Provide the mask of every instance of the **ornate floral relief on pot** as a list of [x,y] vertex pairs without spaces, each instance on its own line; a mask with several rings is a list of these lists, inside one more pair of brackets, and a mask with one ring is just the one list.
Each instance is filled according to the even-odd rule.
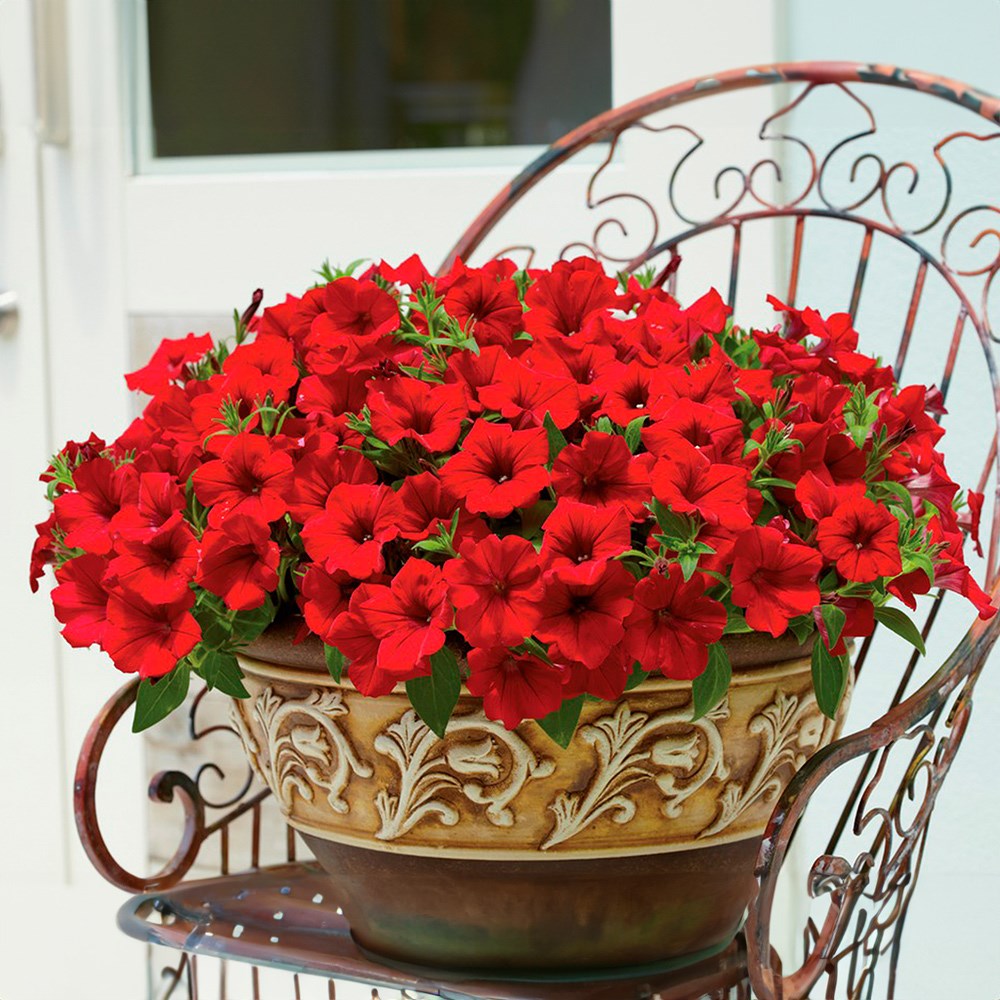
[[833,739],[837,725],[821,715],[811,692],[809,662],[800,659],[744,676],[721,705],[697,722],[692,720],[688,686],[666,681],[629,692],[619,703],[588,702],[569,750],[561,751],[533,724],[508,731],[463,697],[442,741],[418,718],[402,694],[367,700],[350,688],[298,672],[287,680],[270,667],[260,675],[253,660],[243,663],[251,698],[234,704],[233,717],[252,764],[276,796],[290,823],[304,832],[380,850],[472,856],[486,852],[526,858],[597,854],[618,855],[685,849],[757,836],[763,829],[775,797],[810,754]]

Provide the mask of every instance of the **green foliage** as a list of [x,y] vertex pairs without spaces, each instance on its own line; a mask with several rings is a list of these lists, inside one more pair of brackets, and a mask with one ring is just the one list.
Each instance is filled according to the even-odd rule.
[[876,621],[882,624],[914,646],[922,655],[926,655],[926,649],[924,641],[918,628],[908,615],[900,609],[889,607],[880,607],[875,609],[874,614]]
[[817,641],[813,646],[811,666],[812,670],[812,678],[818,706],[823,713],[831,719],[836,718],[837,710],[846,690],[849,672],[849,661],[846,655],[833,656],[822,641]]
[[141,680],[137,694],[132,730],[135,733],[141,732],[160,721],[182,704],[188,692],[191,670],[187,660],[182,660],[172,671],[154,681],[148,678]]
[[536,722],[549,737],[563,749],[569,746],[577,726],[585,697],[581,695],[563,702],[560,708]]
[[340,683],[342,679],[343,671],[345,664],[345,658],[339,649],[324,643],[324,656],[327,668],[331,676],[336,682]]
[[443,738],[449,721],[460,694],[461,680],[457,660],[453,651],[446,646],[431,656],[431,675],[406,681],[406,690],[410,701],[418,715],[439,738]]
[[559,454],[567,445],[567,441],[563,433],[556,425],[549,412],[546,412],[543,422],[548,438],[549,450],[549,469]]
[[846,622],[846,614],[842,609],[830,603],[820,605],[820,613],[827,632],[829,648],[835,646],[840,638],[844,626]]
[[708,660],[706,668],[692,683],[692,693],[694,713],[693,720],[700,719],[722,702],[727,693],[732,674],[731,663],[727,652],[720,641],[708,647]]
[[241,698],[250,697],[242,681],[243,676],[235,656],[231,653],[216,649],[209,649],[198,664],[198,672],[210,689],[216,689],[232,697]]

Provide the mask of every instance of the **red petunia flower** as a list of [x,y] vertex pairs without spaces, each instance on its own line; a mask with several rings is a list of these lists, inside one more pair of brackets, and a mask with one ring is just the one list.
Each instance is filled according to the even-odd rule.
[[253,342],[239,345],[226,359],[223,365],[224,372],[231,375],[239,366],[253,369],[259,377],[262,389],[266,392],[270,392],[274,401],[282,401],[286,399],[291,389],[299,380],[299,372],[294,359],[294,347],[290,342],[274,337],[262,337]]
[[405,439],[416,441],[430,452],[446,452],[454,446],[460,434],[462,422],[468,413],[463,389],[456,385],[432,385],[420,380],[403,376],[381,381],[372,386],[368,396],[372,430],[375,436],[392,446]]
[[277,587],[281,553],[277,544],[271,540],[268,526],[242,513],[228,517],[220,529],[207,529],[202,539],[201,556],[195,582],[206,589],[222,598],[227,607],[234,610],[247,610],[262,606],[268,593]]
[[53,562],[55,558],[55,540],[52,533],[57,526],[54,510],[46,520],[35,525],[36,537],[33,544],[30,558],[29,579],[30,590],[34,593],[39,589],[38,583],[44,574],[45,567]]
[[705,579],[698,573],[685,582],[680,565],[670,564],[665,573],[653,573],[637,582],[634,592],[634,607],[625,622],[625,648],[645,670],[658,670],[665,676],[676,679],[692,679],[704,672],[708,659],[708,646],[721,639],[727,620],[726,608],[719,602],[705,595]]
[[441,569],[423,560],[412,558],[406,562],[387,587],[371,587],[364,599],[351,602],[351,610],[359,614],[379,642],[375,665],[403,679],[410,677],[414,664],[429,662],[429,657],[444,646],[445,632],[452,624],[453,611],[447,599],[448,591]]
[[374,340],[392,333],[399,326],[399,312],[396,300],[374,282],[361,282],[351,277],[342,277],[324,286],[323,295],[324,311],[312,322],[311,333],[321,339],[336,339]]
[[171,519],[183,514],[186,504],[184,493],[173,476],[162,472],[145,472],[140,474],[136,502],[123,507],[112,519],[111,524],[113,530],[124,539],[138,540],[151,538]]
[[663,412],[654,424],[643,428],[642,439],[645,446],[658,457],[670,457],[679,446],[691,445],[713,462],[735,464],[740,462],[744,448],[743,425],[727,407],[721,410],[687,399],[680,399]]
[[199,337],[190,332],[186,337],[177,339],[163,339],[146,366],[125,376],[127,385],[130,390],[143,392],[155,396],[174,382],[185,378],[187,365],[197,361],[213,346],[211,337],[208,333]]
[[585,434],[580,445],[569,445],[560,452],[552,467],[552,483],[557,495],[595,506],[623,506],[632,519],[642,518],[647,513],[644,506],[650,496],[650,482],[647,462],[632,456],[623,437],[592,431]]
[[402,510],[399,520],[401,538],[416,541],[435,535],[440,526],[449,527],[456,510],[459,516],[454,539],[457,548],[465,538],[481,539],[489,535],[489,529],[482,518],[470,514],[452,492],[446,488],[434,473],[428,472],[407,477],[397,493]]
[[822,556],[812,548],[786,540],[782,533],[774,528],[753,526],[739,536],[734,549],[734,560],[731,573],[733,603],[745,609],[747,622],[755,631],[768,632],[775,638],[785,632],[789,620],[800,615],[810,613],[820,600],[817,578],[822,566]]
[[518,360],[505,359],[496,366],[493,383],[479,389],[479,400],[484,408],[498,412],[517,429],[541,426],[547,413],[559,429],[566,429],[577,420],[580,414],[580,397],[577,385],[573,380],[552,375],[542,376]]
[[525,316],[525,329],[537,338],[551,337],[558,339],[579,333],[592,315],[619,304],[615,280],[606,274],[600,264],[592,258],[579,257],[573,260],[556,262],[550,272],[540,274],[526,293],[525,300],[528,311]]
[[541,719],[559,708],[564,698],[562,671],[531,655],[515,655],[505,648],[479,649],[470,650],[468,658],[470,674],[466,684],[471,694],[483,698],[483,710],[488,717],[502,722],[508,730],[513,730],[523,719]]
[[[833,655],[844,655],[847,651],[846,638],[865,638],[873,633],[875,625],[874,606],[871,601],[863,598],[835,597],[832,603],[845,613],[845,621],[837,642],[831,646],[828,631],[819,606],[813,609],[814,620],[824,643]],[[923,574],[925,581],[927,577]]]
[[795,498],[802,512],[806,517],[818,522],[834,513],[841,504],[848,503],[864,497],[866,488],[863,481],[841,485],[832,485],[823,481],[811,471],[806,470],[797,483],[795,490]]
[[402,510],[397,494],[386,486],[341,483],[331,489],[325,511],[309,520],[302,529],[301,536],[309,555],[329,572],[344,570],[356,579],[365,579],[385,568],[381,546],[399,535]]
[[298,603],[309,629],[330,645],[333,626],[341,614],[348,611],[350,596],[356,581],[344,572],[327,573],[321,566],[310,564],[305,569],[299,583]]
[[117,555],[108,567],[120,584],[151,603],[170,603],[181,598],[188,589],[198,567],[198,543],[192,531],[178,514],[151,536],[136,539],[120,538],[116,544]]
[[548,458],[548,437],[543,427],[514,432],[509,426],[480,420],[474,423],[458,454],[449,459],[440,471],[442,482],[453,493],[464,498],[469,511],[495,517],[507,517],[515,508],[528,505],[550,481],[545,465]]
[[467,270],[450,282],[444,297],[444,308],[477,343],[480,347],[498,345],[511,352],[515,336],[523,327],[523,312],[514,281],[500,280],[480,270]]
[[102,645],[120,671],[139,674],[141,678],[160,677],[167,673],[198,644],[201,638],[201,629],[189,610],[194,602],[194,593],[190,591],[179,600],[170,604],[152,604],[127,591],[114,591],[108,601],[108,620]]
[[470,413],[479,414],[484,408],[478,398],[480,389],[497,381],[497,368],[507,356],[505,351],[500,347],[490,346],[481,349],[478,354],[471,351],[460,351],[450,355],[448,367],[443,376],[447,384],[460,384],[465,391]]
[[84,554],[66,562],[54,572],[58,585],[50,592],[56,618],[65,625],[61,634],[71,646],[79,648],[102,643],[106,629],[109,594],[103,582],[107,569],[107,561],[98,555]]
[[73,476],[76,490],[56,496],[54,504],[58,524],[65,532],[65,545],[70,548],[80,548],[97,555],[107,555],[111,550],[115,534],[112,528],[112,520],[122,507],[135,501],[138,489],[138,474],[133,466],[126,464],[117,468],[107,458],[94,458],[79,465],[74,471]]
[[676,447],[671,457],[658,460],[652,472],[652,490],[657,499],[679,514],[698,514],[706,523],[732,529],[748,527],[752,521],[748,491],[749,472],[745,468],[712,462],[703,454],[689,445]]
[[567,564],[576,565],[589,561],[610,559],[631,548],[631,529],[629,517],[624,508],[618,506],[596,507],[562,497],[544,524],[544,538],[540,556],[551,565]]
[[558,644],[558,654],[583,663],[590,668],[597,667],[624,635],[623,621],[631,610],[634,579],[618,561],[554,567],[544,575],[545,590],[538,607],[541,617],[534,633],[544,641]]
[[309,438],[302,457],[295,462],[286,497],[289,511],[296,520],[303,524],[325,510],[329,496],[334,487],[341,483],[356,484],[375,484],[377,480],[377,469],[360,452],[343,449],[333,435],[322,432],[318,436]]
[[302,379],[297,394],[296,405],[301,412],[321,421],[325,425],[338,428],[346,425],[345,414],[360,413],[367,400],[368,384],[371,377],[369,372],[352,372],[339,369],[328,374],[311,374]]
[[856,582],[871,582],[881,577],[894,577],[903,570],[898,542],[899,522],[889,510],[864,497],[859,497],[840,504],[834,512],[819,523],[816,538],[822,555],[835,564],[838,571],[845,579]]
[[596,411],[597,415],[605,415],[620,426],[627,426],[634,418],[642,416],[653,416],[651,383],[654,369],[638,362],[632,362],[626,365],[611,366],[596,380],[594,387],[602,401]]
[[542,592],[540,559],[531,543],[522,537],[511,535],[501,539],[491,535],[479,542],[465,541],[460,550],[461,559],[452,559],[444,566],[444,576],[449,585],[449,597],[457,610],[456,625],[473,647],[514,646],[531,634],[540,617],[537,604]]
[[[351,609],[337,616],[326,636],[326,641],[337,648],[348,661],[348,676],[359,692],[366,696],[374,697],[389,693],[401,679],[389,671],[376,668],[376,664],[379,642],[362,616]],[[379,585],[361,583],[350,597],[353,604],[359,605],[383,588]],[[414,676],[430,674],[429,660],[426,664],[415,665]]]
[[579,662],[571,660],[559,661],[556,666],[563,668],[563,699],[570,699],[582,694],[586,694],[609,701],[616,701],[623,694],[632,669],[633,659],[626,651],[624,644],[619,644],[611,649],[607,657],[592,669]]
[[208,524],[218,528],[228,517],[238,513],[261,522],[271,522],[281,517],[289,509],[284,496],[291,482],[292,460],[286,453],[274,450],[269,439],[259,434],[241,433],[234,436],[224,447],[221,458],[206,463],[196,470],[193,477],[194,491],[199,501],[209,508]]

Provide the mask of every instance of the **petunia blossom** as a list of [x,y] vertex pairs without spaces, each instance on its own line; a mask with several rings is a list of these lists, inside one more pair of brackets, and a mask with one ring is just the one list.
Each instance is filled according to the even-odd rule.
[[268,593],[277,587],[280,550],[277,544],[271,540],[267,526],[244,514],[236,514],[226,520],[220,529],[207,529],[201,541],[201,553],[195,582],[222,598],[227,607],[233,610],[247,610],[262,606]]
[[523,719],[540,719],[559,708],[564,698],[562,677],[563,671],[530,654],[517,655],[502,647],[471,650],[468,658],[470,673],[467,683],[470,693],[483,699],[483,710],[488,717],[502,722],[508,730],[515,729]]
[[539,605],[540,619],[535,629],[536,636],[546,642],[557,643],[560,654],[594,668],[624,636],[623,621],[631,611],[634,580],[627,570],[617,562],[553,567],[544,576],[545,589]]
[[464,497],[468,511],[503,518],[516,508],[530,504],[550,480],[545,466],[548,456],[548,438],[543,427],[514,431],[510,426],[479,420],[474,425],[462,444],[461,450],[442,467],[440,475],[445,486],[455,494]]
[[791,619],[810,612],[819,603],[820,595],[817,578],[822,566],[822,556],[814,549],[788,540],[775,528],[754,526],[742,533],[736,541],[731,575],[732,585],[731,599],[736,606],[745,609],[747,623],[756,631],[767,632],[776,637],[784,633]]
[[365,579],[385,568],[382,546],[399,535],[400,529],[401,504],[396,493],[386,486],[378,485],[341,483],[331,489],[325,511],[307,521],[300,535],[309,555],[328,571],[343,570],[357,579]]
[[491,535],[478,542],[468,540],[462,545],[459,559],[452,559],[444,566],[444,576],[449,585],[449,598],[457,609],[456,622],[458,628],[472,645],[480,647],[519,645],[532,632],[540,617],[538,602],[543,590],[541,579],[541,562],[531,542],[512,534],[502,539]]
[[898,541],[899,521],[889,510],[864,497],[856,497],[840,504],[832,514],[820,521],[816,537],[820,553],[836,565],[838,571],[845,579],[860,583],[872,582],[881,577],[893,577],[903,571]]
[[705,594],[705,579],[698,573],[685,582],[680,565],[672,562],[664,573],[655,572],[637,582],[634,593],[634,607],[625,622],[625,648],[645,670],[655,670],[673,679],[691,679],[703,673],[708,660],[708,646],[721,639],[727,618],[725,606]]
[[102,645],[120,671],[139,674],[140,678],[153,678],[163,676],[173,669],[182,658],[192,651],[201,639],[201,628],[190,612],[195,596],[190,590],[181,599],[169,604],[151,604],[127,590],[112,591],[108,604],[108,619]]

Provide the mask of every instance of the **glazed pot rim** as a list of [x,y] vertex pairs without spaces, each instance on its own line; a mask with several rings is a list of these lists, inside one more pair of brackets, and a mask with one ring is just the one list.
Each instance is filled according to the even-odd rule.
[[[355,687],[347,680],[338,682],[325,669],[321,672],[314,668],[278,663],[252,656],[246,651],[241,651],[237,656],[242,669],[255,676],[283,682],[298,683],[334,689],[356,691]],[[811,658],[807,655],[761,664],[733,672],[729,687],[740,687],[766,683],[771,679],[806,670],[811,670]],[[690,691],[691,679],[673,679],[658,675],[649,675],[634,691]],[[392,695],[406,697],[405,683],[399,682],[385,697]],[[467,691],[463,691],[462,698],[473,698]],[[626,691],[622,697],[626,697],[630,692]]]

